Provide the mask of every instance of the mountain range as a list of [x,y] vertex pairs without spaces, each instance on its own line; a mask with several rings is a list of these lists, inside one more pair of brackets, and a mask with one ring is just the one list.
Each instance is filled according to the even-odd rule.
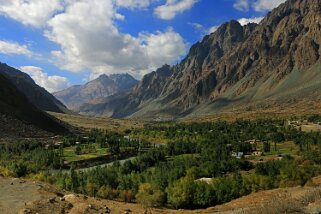
[[79,112],[91,115],[108,115],[114,117],[139,117],[152,118],[156,116],[167,117],[184,117],[198,114],[210,114],[227,110],[236,106],[260,105],[271,102],[276,103],[293,103],[302,100],[316,100],[320,98],[321,86],[321,9],[321,0],[288,0],[272,11],[258,24],[248,24],[243,26],[238,22],[233,20],[222,25],[213,33],[204,37],[203,40],[193,45],[185,59],[175,66],[166,65],[143,77],[139,84],[128,92],[118,93],[111,96],[83,104],[79,108]]
[[89,102],[93,102],[97,99],[101,98],[105,98],[114,94],[128,91],[138,83],[138,80],[134,79],[131,75],[127,74],[113,74],[108,76],[104,74],[95,79],[89,82],[84,85],[76,85],[59,92],[53,93],[53,95],[65,104],[70,110],[78,111],[78,108],[82,105]]
[[[321,0],[288,0],[272,11],[258,24],[251,23],[243,26],[237,21],[233,20],[222,25],[213,33],[204,37],[201,41],[193,45],[185,58],[178,64],[173,66],[165,65],[144,76],[140,82],[128,74],[102,75],[96,79],[84,85],[76,85],[52,95],[43,88],[39,87],[27,74],[0,62],[1,88],[1,110],[2,124],[11,119],[29,123],[39,127],[42,123],[46,130],[47,124],[38,122],[47,120],[56,125],[44,111],[49,111],[61,113],[70,112],[66,107],[83,114],[121,118],[133,117],[146,118],[175,118],[217,113],[237,108],[254,107],[258,109],[268,105],[290,106],[294,103],[312,101],[321,102]],[[29,108],[32,116],[24,115],[23,104]],[[32,119],[39,117],[43,119]]]

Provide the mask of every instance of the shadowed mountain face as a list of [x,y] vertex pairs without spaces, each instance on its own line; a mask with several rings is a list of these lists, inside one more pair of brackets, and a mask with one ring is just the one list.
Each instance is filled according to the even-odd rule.
[[0,137],[14,136],[15,137],[31,137],[40,136],[44,134],[53,133],[57,134],[68,133],[67,129],[53,118],[44,112],[39,109],[28,100],[25,95],[21,93],[11,81],[4,75],[0,72]]
[[7,65],[2,63],[0,63],[0,74],[4,74],[15,86],[21,92],[27,97],[30,102],[42,110],[46,111],[50,111],[59,113],[63,113],[67,111],[66,107],[52,95],[43,88],[37,85],[32,79],[29,75]]
[[114,94],[121,92],[129,91],[130,89],[138,83],[138,81],[128,74],[114,74],[109,76],[105,75],[102,75],[95,80],[91,81],[84,85],[79,85],[73,86],[65,90],[58,92],[54,93],[54,96],[60,100],[65,104],[71,109],[77,111],[79,106],[83,104],[94,100],[100,98],[105,98]]
[[240,106],[258,102],[268,102],[272,100],[281,103],[300,98],[312,99],[316,98],[312,94],[317,91],[321,92],[321,13],[321,0],[289,0],[269,13],[259,25],[253,24],[242,26],[236,21],[231,21],[222,25],[217,31],[207,36],[201,41],[192,46],[186,58],[179,64],[173,67],[165,66],[145,76],[137,86],[127,94],[118,94],[98,102],[85,104],[80,108],[81,112],[94,115],[110,115],[116,117],[155,117],[155,115],[164,116],[186,116],[190,114],[208,114],[225,110],[233,106]]

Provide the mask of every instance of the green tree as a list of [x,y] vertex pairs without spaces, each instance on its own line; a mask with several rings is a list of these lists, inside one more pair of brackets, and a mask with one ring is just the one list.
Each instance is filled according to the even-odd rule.
[[162,205],[164,196],[163,192],[155,185],[153,185],[149,183],[144,183],[139,186],[138,194],[137,192],[136,197],[136,199],[138,203],[142,204],[142,205],[146,210],[146,214],[148,211],[148,209]]
[[77,192],[78,188],[79,188],[79,181],[77,173],[74,169],[73,165],[71,168],[70,175],[70,188],[72,191]]
[[174,206],[176,208],[178,208],[187,207],[191,205],[193,201],[193,196],[195,188],[194,181],[192,178],[188,177],[184,177],[170,185],[167,189],[168,198],[168,202]]
[[82,149],[81,146],[77,145],[75,149],[75,153],[76,155],[80,155],[82,153]]
[[212,187],[212,185],[202,181],[197,181],[199,182],[195,182],[195,188],[193,200],[193,204],[198,207],[205,207],[214,204],[215,202],[216,197],[215,196],[215,192]]
[[89,196],[95,197],[98,190],[98,186],[96,184],[92,183],[87,183],[86,186],[86,191]]

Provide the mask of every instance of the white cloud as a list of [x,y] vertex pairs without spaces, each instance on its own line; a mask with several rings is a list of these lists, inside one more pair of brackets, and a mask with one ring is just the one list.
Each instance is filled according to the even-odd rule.
[[193,28],[197,31],[203,31],[204,30],[204,26],[198,23],[192,22],[187,23],[192,26],[193,26]]
[[153,34],[149,33],[141,33],[137,38],[120,32],[114,22],[117,17],[117,12],[113,3],[109,0],[79,0],[69,5],[63,13],[57,15],[48,22],[49,29],[44,33],[50,40],[60,45],[61,49],[52,52],[55,60],[61,68],[76,72],[87,70],[92,70],[91,76],[104,73],[130,72],[138,77],[166,63],[172,64],[181,56],[185,54],[186,46],[182,37],[171,29]]
[[157,7],[154,11],[155,15],[161,19],[168,20],[170,20],[176,17],[176,15],[190,9],[191,8],[199,1],[197,0],[167,0],[165,4]]
[[275,8],[280,5],[280,4],[285,2],[287,0],[258,0],[254,2],[253,5],[254,10],[260,12],[271,10]]
[[30,25],[36,27],[40,27],[44,25],[54,14],[56,12],[63,9],[62,5],[62,1],[58,0],[0,0],[0,14],[4,15],[13,19],[25,25]]
[[243,11],[247,11],[252,7],[255,11],[260,12],[265,12],[273,9],[279,6],[280,4],[285,2],[287,0],[236,0],[233,6],[238,10]]
[[188,23],[189,24],[197,31],[201,33],[201,37],[205,37],[203,36],[208,35],[216,31],[219,27],[218,25],[212,26],[207,28],[202,25],[198,23],[190,23],[192,22]]
[[[164,64],[173,64],[187,53],[187,45],[181,36],[171,28],[162,31],[152,32],[142,32],[135,36],[120,32],[115,20],[125,20],[124,16],[117,12],[121,7],[132,9],[143,9],[149,7],[151,3],[158,0],[0,0],[0,15],[4,15],[22,23],[22,24],[40,28],[48,39],[58,45],[57,49],[51,52],[52,56],[49,61],[63,69],[74,72],[90,72],[89,76],[94,76],[101,73],[117,73],[128,72],[138,78]],[[28,48],[28,46],[8,42],[0,41],[0,53],[21,54],[30,56],[34,56]],[[175,15],[191,7],[199,0],[167,0],[166,5],[169,6],[170,13]]]
[[151,4],[152,0],[116,0],[116,5],[120,7],[123,7],[131,9],[136,9],[136,8],[138,9],[145,8],[149,6]]
[[64,89],[71,85],[67,78],[59,76],[48,76],[48,74],[44,72],[41,68],[33,66],[23,66],[19,68],[21,69],[20,70],[26,73],[31,76],[32,79],[40,86],[44,88],[48,91],[52,93],[53,92],[59,91]]
[[247,0],[238,0],[233,4],[235,5],[233,5],[235,9],[242,11],[248,11],[250,7],[249,1]]
[[32,52],[30,51],[26,45],[21,45],[15,42],[7,41],[0,40],[0,53],[5,54],[12,54],[21,55],[32,56]]
[[164,64],[164,62],[175,62],[179,60],[181,56],[185,54],[187,50],[183,38],[179,34],[175,32],[171,28],[164,32],[157,31],[156,34],[144,33],[140,34],[139,38],[141,41],[141,46],[144,52],[146,53],[152,67],[156,68]]
[[242,18],[237,21],[243,26],[246,25],[250,23],[254,23],[259,24],[261,22],[264,17],[257,17],[253,18]]
[[[208,35],[215,32],[220,26],[219,25],[215,25],[208,28],[207,28],[202,25],[198,23],[187,23],[190,24],[196,31],[200,32],[202,37],[206,35]],[[256,17],[252,18],[242,18],[237,21],[243,26],[246,25],[250,23],[257,23],[257,24],[261,22],[261,20],[265,17]]]
[[210,34],[215,32],[219,27],[220,26],[213,26],[207,29],[207,34]]
[[[208,35],[215,32],[220,26],[219,25],[215,25],[208,28],[207,28],[202,25],[198,23],[187,23],[193,26],[195,30],[200,32],[202,37],[206,35]],[[243,26],[246,25],[250,23],[257,23],[257,24],[261,22],[261,20],[265,17],[256,17],[252,18],[242,18],[237,21]]]

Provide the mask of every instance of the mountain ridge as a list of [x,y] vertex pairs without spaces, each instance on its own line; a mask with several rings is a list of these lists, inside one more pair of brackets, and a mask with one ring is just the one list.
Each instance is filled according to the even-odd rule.
[[101,98],[110,96],[116,93],[121,92],[128,91],[139,82],[130,75],[126,73],[127,74],[115,74],[109,75],[103,74],[94,80],[90,81],[83,85],[76,85],[61,91],[53,93],[53,95],[64,103],[71,109],[78,112],[78,107],[85,103]]
[[58,100],[54,96],[48,92],[43,88],[37,85],[31,77],[27,74],[19,70],[9,66],[3,63],[0,63],[0,74],[5,76],[14,84],[17,89],[27,97],[29,101],[39,108],[45,111],[50,111],[60,113],[64,113],[68,112],[67,108]]
[[[318,75],[321,52],[320,46],[321,42],[321,0],[288,0],[272,11],[258,24],[250,24],[243,26],[235,20],[225,23],[213,33],[204,37],[202,41],[192,46],[188,55],[182,62],[175,66],[162,68],[144,76],[141,82],[130,92],[116,95],[96,103],[88,103],[80,107],[82,113],[94,115],[109,115],[115,117],[152,117],[156,115],[185,116],[194,112],[204,113],[200,110],[206,108],[209,114],[226,109],[234,105],[246,105],[250,103],[260,102],[268,98],[286,102],[288,98],[284,94],[287,89],[282,86],[295,82],[308,86],[312,80],[306,79],[304,83],[297,79],[291,79],[285,77],[300,78],[290,74],[294,72],[306,72],[311,76]],[[291,89],[294,94],[290,96],[301,96],[299,90]],[[315,87],[319,89],[320,80]],[[285,78],[289,83],[282,82]],[[291,84],[298,88],[301,86]],[[279,91],[281,86],[284,91]]]
[[6,137],[10,136],[21,137],[33,137],[56,134],[65,134],[69,133],[68,129],[60,122],[56,119],[41,110],[34,105],[29,100],[11,81],[7,76],[0,72],[0,137]]

